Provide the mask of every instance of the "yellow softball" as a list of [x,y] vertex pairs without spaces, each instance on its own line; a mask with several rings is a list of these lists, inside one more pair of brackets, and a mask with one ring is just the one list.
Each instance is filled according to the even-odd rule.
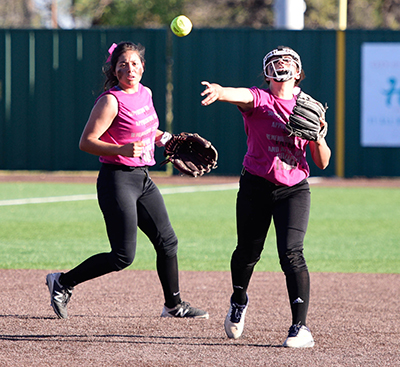
[[180,15],[173,19],[171,23],[170,27],[173,33],[179,37],[183,37],[187,35],[191,32],[192,28],[192,23],[189,18],[183,15]]

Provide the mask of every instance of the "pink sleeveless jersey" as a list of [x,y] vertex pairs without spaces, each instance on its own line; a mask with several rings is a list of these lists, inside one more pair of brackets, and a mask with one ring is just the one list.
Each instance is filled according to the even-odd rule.
[[111,125],[107,130],[100,138],[101,141],[119,145],[140,141],[144,142],[143,152],[140,158],[127,157],[119,155],[115,156],[100,156],[99,160],[103,163],[131,166],[151,166],[155,164],[154,155],[154,143],[156,131],[159,125],[158,117],[154,107],[152,97],[149,91],[140,83],[138,93],[128,94],[119,89],[119,87],[114,87],[100,95],[96,101],[106,94],[111,94],[116,97],[118,104],[118,113]]
[[273,95],[269,89],[260,89],[253,86],[250,90],[254,97],[254,108],[248,111],[242,113],[244,120],[244,125],[247,136],[247,142],[248,150],[244,158],[243,164],[247,171],[253,174],[264,178],[277,185],[292,186],[298,183],[309,176],[309,168],[306,158],[306,146],[309,142],[294,136],[289,137],[285,129],[286,124],[295,104],[296,98],[295,96],[290,100],[281,99]]

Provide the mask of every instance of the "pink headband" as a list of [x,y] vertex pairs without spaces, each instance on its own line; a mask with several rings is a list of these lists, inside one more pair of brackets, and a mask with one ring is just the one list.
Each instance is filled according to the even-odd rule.
[[106,61],[107,63],[111,61],[112,54],[114,50],[117,46],[116,42],[115,44],[114,42],[108,50],[109,54],[109,55]]

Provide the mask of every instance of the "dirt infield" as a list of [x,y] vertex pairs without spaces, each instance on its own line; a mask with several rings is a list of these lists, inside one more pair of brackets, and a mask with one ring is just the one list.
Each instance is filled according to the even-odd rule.
[[155,272],[128,270],[112,274],[84,283],[76,288],[70,303],[68,320],[57,319],[49,305],[49,296],[45,281],[46,270],[0,270],[0,280],[3,285],[0,307],[0,366],[231,366],[400,366],[398,329],[400,274],[345,274],[311,273],[312,290],[309,323],[316,341],[314,349],[294,350],[280,347],[290,325],[290,316],[283,275],[279,273],[255,273],[249,289],[250,302],[243,337],[236,341],[226,339],[223,328],[223,321],[227,311],[230,293],[230,275],[226,272],[180,272],[183,299],[210,312],[210,320],[163,319],[159,317],[162,307],[162,294]]
[[[45,277],[48,272],[43,270],[0,270],[0,281],[3,285],[0,304],[0,366],[159,366],[344,366],[400,366],[400,340],[398,336],[398,320],[400,313],[400,274],[359,274],[311,273],[311,299],[308,323],[316,342],[315,348],[300,350],[281,348],[290,324],[290,312],[283,273],[255,272],[248,291],[250,301],[243,337],[236,341],[227,339],[223,329],[223,322],[228,309],[231,289],[229,272],[180,272],[182,299],[207,310],[210,315],[210,320],[161,319],[162,295],[156,272],[129,270],[111,274],[79,285],[74,291],[69,307],[70,319],[58,320],[51,309]],[[0,182],[36,181],[95,183],[96,175],[91,172],[79,175],[62,173],[44,174],[0,173]],[[396,179],[364,180],[314,179],[314,185],[400,187],[400,181]],[[156,184],[208,184],[238,182],[236,177],[203,177],[198,179],[154,177]]]

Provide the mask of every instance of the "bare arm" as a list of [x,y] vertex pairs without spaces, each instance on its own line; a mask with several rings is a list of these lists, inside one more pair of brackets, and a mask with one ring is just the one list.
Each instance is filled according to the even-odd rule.
[[216,101],[228,102],[235,105],[239,107],[244,111],[251,109],[254,105],[253,101],[254,101],[252,94],[248,88],[244,88],[222,87],[221,85],[214,83],[210,83],[204,80],[201,84],[205,86],[205,90],[200,94],[205,97],[202,101],[202,106],[207,106],[211,104]]
[[118,112],[118,104],[116,98],[111,95],[106,95],[99,99],[99,100],[93,108],[80,139],[79,147],[81,150],[91,154],[99,156],[104,155],[104,156],[121,155],[129,157],[138,157],[141,155],[143,144],[142,142],[138,142],[121,145],[113,144],[101,141],[100,138],[111,125]]
[[156,135],[155,139],[157,140],[162,136],[164,132],[158,129],[157,128]]
[[[320,169],[324,169],[328,166],[330,159],[331,155],[331,151],[326,142],[325,138],[323,138],[317,141],[310,141],[309,146],[310,144],[310,149],[312,158],[314,162]],[[321,117],[321,123],[323,126],[326,122]]]

